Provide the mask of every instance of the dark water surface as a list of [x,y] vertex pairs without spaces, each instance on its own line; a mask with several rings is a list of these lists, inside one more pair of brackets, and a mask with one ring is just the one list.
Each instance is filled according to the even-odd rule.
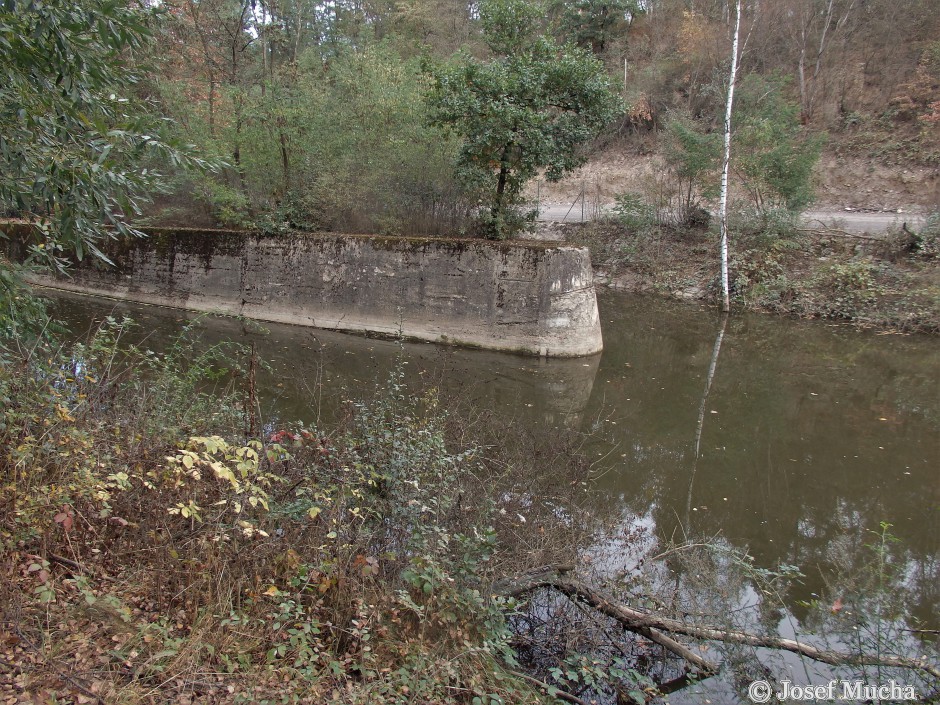
[[[940,343],[934,338],[879,335],[818,323],[745,315],[731,317],[721,338],[720,355],[713,359],[721,323],[713,311],[647,298],[604,292],[599,295],[605,345],[602,355],[574,360],[547,360],[413,343],[404,344],[266,323],[267,334],[252,332],[254,326],[230,319],[204,319],[207,337],[255,343],[260,356],[272,362],[273,374],[263,385],[267,419],[330,419],[339,401],[373,391],[402,350],[411,382],[425,380],[476,405],[496,409],[517,422],[548,427],[563,426],[593,433],[589,451],[597,457],[597,504],[627,524],[644,525],[660,538],[715,536],[750,552],[756,565],[772,568],[784,563],[797,566],[806,577],[786,595],[792,613],[801,618],[800,602],[822,594],[835,565],[872,538],[883,521],[900,540],[893,552],[904,565],[904,579],[896,587],[926,628],[940,629]],[[181,312],[82,298],[60,298],[57,305],[76,331],[112,311],[131,313],[159,348],[187,316]],[[711,365],[715,369],[703,404]]]

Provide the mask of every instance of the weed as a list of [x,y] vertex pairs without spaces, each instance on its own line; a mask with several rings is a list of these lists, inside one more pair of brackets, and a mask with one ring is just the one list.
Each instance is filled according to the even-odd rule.
[[657,225],[657,220],[655,208],[647,202],[641,194],[631,192],[616,196],[614,211],[623,226],[634,232],[645,233]]
[[940,259],[940,210],[935,210],[927,216],[923,224],[916,234],[914,238],[913,248],[923,259],[934,260]]

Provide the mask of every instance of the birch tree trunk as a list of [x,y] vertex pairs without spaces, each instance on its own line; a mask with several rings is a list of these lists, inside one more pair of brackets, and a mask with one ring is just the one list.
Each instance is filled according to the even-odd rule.
[[722,310],[726,313],[730,312],[730,293],[728,263],[728,234],[727,211],[731,140],[731,125],[734,89],[738,65],[738,52],[741,16],[741,0],[737,0],[736,7],[736,16],[732,48],[732,57],[724,123],[724,150],[719,211],[720,235],[721,276],[722,284]]

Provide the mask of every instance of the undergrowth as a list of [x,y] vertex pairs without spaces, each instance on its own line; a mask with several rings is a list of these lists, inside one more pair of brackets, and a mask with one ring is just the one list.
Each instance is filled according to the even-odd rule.
[[[393,369],[371,400],[347,404],[342,420],[328,427],[277,423],[252,436],[251,353],[234,345],[203,347],[189,330],[162,354],[127,344],[129,320],[110,319],[85,342],[57,348],[41,342],[0,365],[0,580],[9,588],[0,592],[0,697],[5,701],[108,703],[398,703],[490,705],[547,702],[564,691],[609,702],[651,702],[694,681],[675,657],[650,651],[648,639],[627,637],[616,624],[587,616],[583,604],[542,595],[517,603],[494,583],[548,565],[593,563],[577,553],[599,535],[603,521],[590,510],[590,463],[562,433],[536,438],[485,410],[459,416],[445,412],[434,391],[405,389],[401,365]],[[651,604],[662,613],[713,624],[748,587],[775,578],[725,550],[699,558],[683,549],[693,579],[683,592],[672,579],[645,569],[645,584],[596,576],[626,605],[665,589]],[[904,615],[886,617],[880,601],[858,650],[883,649],[882,626],[907,625]],[[829,285],[850,290],[876,281],[874,269],[862,266],[834,271]],[[721,653],[731,675],[762,668],[756,651]],[[886,530],[880,536],[878,585],[885,591],[891,561]],[[763,611],[785,604],[777,588],[756,606]],[[846,604],[854,593],[842,590],[820,604]],[[873,609],[860,598],[854,626]],[[677,555],[671,548],[649,560],[669,569],[663,558]],[[763,628],[760,622],[722,626]],[[862,581],[859,596],[875,594]]]
[[521,495],[509,463],[492,462],[472,443],[453,451],[447,437],[448,420],[432,392],[412,398],[396,370],[374,401],[349,405],[344,423],[329,429],[290,425],[267,429],[261,438],[245,436],[244,350],[216,347],[204,351],[186,336],[163,355],[122,344],[130,321],[110,319],[89,341],[57,349],[40,345],[0,371],[0,580],[11,588],[0,592],[4,656],[14,670],[2,675],[12,691],[45,703],[67,695],[83,702],[235,702],[466,703],[474,705],[538,702],[540,695],[510,671],[514,659],[503,614],[513,606],[490,595],[491,565],[507,561],[497,538],[525,520],[513,500],[536,522],[552,522],[559,504],[542,507]]
[[[741,210],[730,217],[729,281],[734,309],[768,311],[801,317],[837,320],[863,327],[905,333],[940,333],[940,269],[937,265],[938,214],[931,214],[915,233],[905,228],[888,233],[884,238],[856,237],[836,231],[812,231],[800,228],[794,214],[783,211],[755,212]],[[654,223],[633,201],[630,209],[621,208],[618,217],[569,228],[571,240],[590,247],[594,266],[611,286],[705,300],[717,305],[720,299],[717,235],[712,229],[678,229]]]

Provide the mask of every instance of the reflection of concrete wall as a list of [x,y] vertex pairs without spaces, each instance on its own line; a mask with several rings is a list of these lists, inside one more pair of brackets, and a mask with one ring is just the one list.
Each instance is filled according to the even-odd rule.
[[484,241],[298,234],[267,236],[228,231],[152,230],[146,240],[110,243],[106,251],[117,265],[115,269],[89,264],[75,269],[69,279],[37,278],[37,284],[201,311],[216,311],[264,320],[339,330],[397,334],[438,342],[561,357],[588,355],[602,350],[602,343],[588,250],[582,248],[531,243],[489,243]]
[[[578,429],[590,396],[602,355],[576,358],[533,358],[504,353],[439,346],[422,342],[401,342],[273,323],[261,325],[247,320],[191,313],[186,318],[198,322],[191,336],[199,340],[198,350],[229,341],[250,346],[265,363],[258,371],[258,386],[263,419],[299,420],[314,424],[346,414],[342,400],[368,398],[387,382],[390,370],[400,368],[410,395],[420,395],[426,388],[436,388],[446,409],[466,404],[468,409],[488,409],[510,422],[537,428],[560,426]],[[76,333],[89,329],[89,320],[128,314],[138,325],[122,335],[122,340],[163,353],[178,340],[181,323],[180,311],[99,298],[59,291],[54,294],[54,314]]]

